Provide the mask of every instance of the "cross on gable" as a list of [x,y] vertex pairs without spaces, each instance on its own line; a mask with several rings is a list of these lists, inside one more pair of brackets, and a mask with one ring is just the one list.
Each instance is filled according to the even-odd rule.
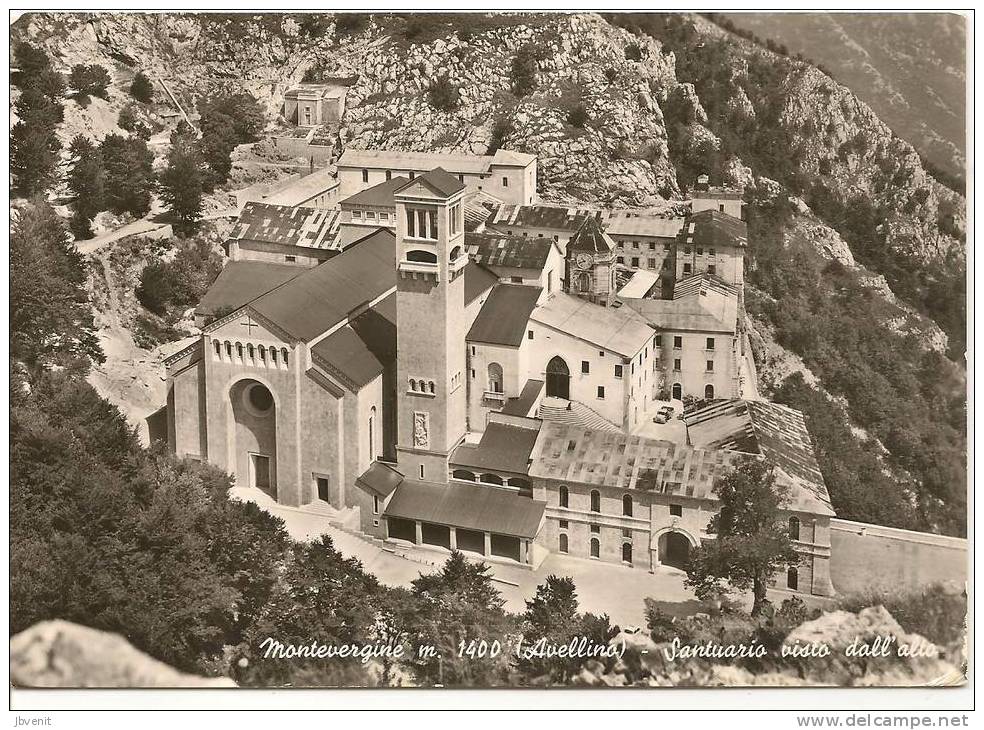
[[251,336],[253,327],[259,327],[259,325],[253,321],[248,314],[245,322],[240,322],[241,326],[247,327],[247,336]]

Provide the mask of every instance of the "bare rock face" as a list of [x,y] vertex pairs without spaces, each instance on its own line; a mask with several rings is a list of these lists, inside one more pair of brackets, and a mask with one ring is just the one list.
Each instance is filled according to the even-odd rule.
[[183,673],[144,654],[120,636],[60,620],[40,622],[10,639],[10,665],[11,683],[20,687],[235,687],[237,683],[226,677],[209,678]]

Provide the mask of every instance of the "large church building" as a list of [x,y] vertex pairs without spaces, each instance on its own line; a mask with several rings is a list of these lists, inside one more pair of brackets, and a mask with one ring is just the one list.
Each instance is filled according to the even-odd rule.
[[828,567],[830,505],[800,414],[782,407],[733,399],[717,401],[677,422],[684,435],[676,444],[646,436],[665,384],[663,342],[650,314],[615,302],[614,244],[592,217],[566,240],[466,234],[465,204],[468,188],[458,177],[438,168],[407,179],[392,190],[394,224],[371,230],[316,267],[254,260],[231,260],[202,301],[202,336],[167,360],[166,440],[176,454],[206,460],[232,473],[238,485],[262,490],[284,506],[323,503],[353,516],[362,531],[377,538],[470,553],[534,568],[552,551],[651,570],[660,565],[682,565],[690,549],[700,544],[715,503],[712,479],[741,453],[771,461],[791,487],[789,519],[805,563],[798,573],[779,578],[790,591],[831,593]]

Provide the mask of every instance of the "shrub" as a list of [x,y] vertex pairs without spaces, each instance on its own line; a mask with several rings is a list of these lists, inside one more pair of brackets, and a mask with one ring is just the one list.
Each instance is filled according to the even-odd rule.
[[506,140],[514,131],[514,127],[511,121],[506,117],[499,117],[494,123],[491,131],[489,147],[486,154],[492,154],[503,146]]
[[570,109],[567,114],[567,122],[571,125],[577,128],[583,128],[589,119],[588,113],[583,103],[578,103]]
[[89,65],[83,64],[77,64],[72,67],[68,81],[69,86],[75,91],[75,98],[84,104],[90,96],[106,98],[109,84],[111,80],[109,73],[104,67],[96,64]]
[[448,77],[444,76],[437,79],[432,83],[428,90],[428,99],[430,104],[436,109],[449,112],[457,108],[460,103],[460,93],[457,87],[452,84]]
[[938,583],[920,589],[903,592],[854,594],[843,597],[838,602],[840,609],[855,612],[867,607],[880,605],[884,606],[906,632],[916,633],[941,646],[948,646],[963,639],[967,623],[967,595],[963,592],[957,592]]
[[129,91],[133,98],[142,103],[150,103],[153,99],[153,86],[147,75],[142,72],[137,72],[130,86]]
[[520,48],[513,60],[511,68],[511,87],[514,94],[519,97],[527,96],[533,92],[537,85],[536,76],[538,69],[538,63],[544,54],[544,50],[532,44],[528,44]]
[[625,47],[625,56],[627,60],[638,61],[642,59],[642,52],[640,46],[636,43],[631,43]]
[[371,16],[363,13],[343,13],[338,15],[335,26],[336,34],[343,35],[355,34],[361,31],[367,26]]

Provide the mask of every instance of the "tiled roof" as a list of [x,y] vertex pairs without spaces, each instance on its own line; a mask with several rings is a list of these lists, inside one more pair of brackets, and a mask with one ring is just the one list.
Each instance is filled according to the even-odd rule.
[[307,269],[294,265],[280,264],[257,261],[229,261],[209,288],[196,308],[196,313],[202,315],[211,315],[221,311],[237,309],[260,294],[264,293],[303,273]]
[[613,211],[604,222],[605,230],[612,236],[637,236],[641,237],[674,238],[679,234],[682,229],[686,219],[681,216],[669,216],[654,214],[642,214],[623,211]]
[[569,208],[547,205],[503,205],[488,219],[487,224],[493,227],[497,225],[530,228],[541,228],[572,232],[578,230],[585,222],[589,218],[594,216],[596,212],[585,209]]
[[339,168],[346,167],[382,169],[390,169],[394,171],[416,171],[421,172],[441,167],[454,173],[483,174],[488,173],[491,165],[525,166],[536,159],[532,155],[504,150],[500,150],[493,156],[480,156],[457,153],[441,153],[393,150],[365,150],[346,148],[337,163]]
[[737,293],[725,291],[726,285],[714,286],[700,276],[676,284],[673,300],[619,297],[624,306],[637,312],[653,327],[662,331],[723,332],[733,335],[737,330],[738,304]]
[[541,287],[500,283],[495,286],[479,312],[466,337],[466,341],[471,342],[518,347],[522,342],[525,336],[530,315],[542,291]]
[[343,208],[350,207],[366,206],[395,208],[394,192],[410,181],[407,177],[399,176],[383,182],[355,194],[341,201],[340,204]]
[[335,173],[325,168],[304,176],[289,184],[282,187],[262,202],[269,204],[296,207],[316,196],[340,185]]
[[530,455],[536,442],[541,422],[535,419],[527,419],[533,427],[529,427],[497,422],[492,422],[488,424],[478,444],[463,444],[457,447],[450,457],[449,463],[453,466],[475,469],[526,474],[529,466]]
[[628,280],[618,291],[618,296],[622,298],[643,298],[655,287],[660,284],[660,278],[656,273],[645,270],[638,270],[633,272]]
[[615,250],[616,245],[609,235],[604,232],[597,218],[590,218],[585,223],[572,237],[568,244],[568,250],[583,251],[594,253],[609,253]]
[[809,512],[833,514],[830,499],[814,453],[812,442],[802,413],[786,406],[764,401],[739,401],[717,402],[684,415],[688,428],[688,438],[692,444],[705,448],[715,448],[760,455],[780,469],[795,489],[792,496],[794,508]]
[[715,478],[728,472],[738,456],[721,450],[707,450],[610,431],[590,430],[577,426],[544,420],[533,455],[530,476],[590,485],[601,485],[624,489],[656,490],[660,493],[704,499],[716,499],[711,491]]
[[318,248],[335,248],[335,235],[338,225],[338,211],[270,204],[265,202],[248,202],[244,207],[230,235],[230,239],[254,241]]
[[543,520],[546,503],[493,487],[463,484],[441,484],[404,480],[396,490],[384,512],[386,516],[419,521],[530,539],[536,536]]
[[601,348],[607,349],[625,357],[633,357],[655,333],[638,313],[624,306],[620,308],[605,307],[566,293],[558,292],[532,311],[530,318],[557,331],[576,337]]
[[503,205],[502,201],[486,191],[474,189],[468,192],[463,203],[464,207],[463,214],[465,231],[475,231],[485,224],[491,213]]
[[305,271],[284,284],[249,302],[251,308],[286,331],[305,341],[312,339],[346,318],[355,310],[378,297],[396,285],[395,236],[391,230],[381,228],[370,234],[323,264]]
[[393,468],[379,461],[374,461],[367,470],[356,479],[357,485],[379,496],[385,497],[392,493],[404,481],[404,476]]
[[551,249],[555,244],[552,239],[545,238],[487,234],[465,233],[465,247],[475,261],[487,266],[496,266],[513,268],[542,270],[549,256]]
[[744,221],[722,212],[715,210],[704,210],[690,216],[680,236],[683,241],[688,244],[710,247],[732,246],[737,247],[747,247],[748,243],[747,225]]
[[312,347],[311,351],[316,362],[352,390],[359,390],[395,363],[397,350],[396,321],[396,294],[393,293]]

